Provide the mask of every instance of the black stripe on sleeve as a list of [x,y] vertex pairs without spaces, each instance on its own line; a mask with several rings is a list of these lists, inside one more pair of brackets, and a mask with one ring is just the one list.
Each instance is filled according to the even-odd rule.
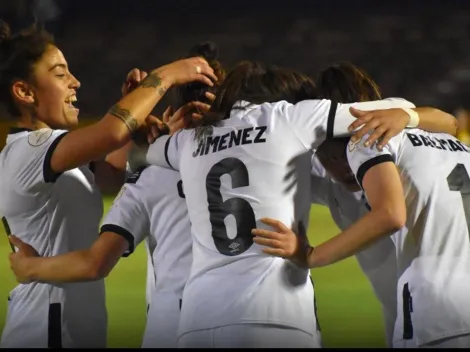
[[57,173],[52,170],[51,163],[52,156],[54,151],[57,147],[59,143],[62,139],[68,132],[65,132],[57,137],[50,145],[45,155],[43,166],[43,177],[46,183],[55,183],[55,182],[59,177],[62,173],[62,172]]
[[357,173],[357,179],[361,187],[362,188],[363,179],[367,171],[374,166],[375,166],[381,163],[388,162],[394,162],[393,157],[389,154],[382,154],[367,161],[360,166]]
[[48,348],[62,348],[62,344],[61,313],[61,303],[53,303],[49,305],[48,324]]
[[171,164],[169,160],[168,153],[169,143],[171,139],[171,135],[167,140],[165,144],[164,155],[165,153],[165,159],[169,166],[173,169],[175,168],[171,165]]
[[331,103],[328,115],[327,126],[327,138],[333,138],[334,134],[334,125],[335,119],[338,103],[335,101],[331,101]]
[[134,252],[134,236],[127,230],[117,225],[113,224],[106,224],[101,227],[100,231],[100,235],[105,232],[112,232],[117,234],[123,237],[127,240],[129,244],[128,251],[126,252],[121,256],[126,257],[127,257]]

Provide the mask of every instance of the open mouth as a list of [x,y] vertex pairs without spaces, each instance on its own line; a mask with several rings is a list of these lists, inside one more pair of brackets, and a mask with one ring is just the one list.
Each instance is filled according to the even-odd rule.
[[65,100],[65,102],[68,106],[70,108],[78,111],[78,109],[73,105],[76,101],[77,103],[77,99],[75,95],[73,95],[69,97]]

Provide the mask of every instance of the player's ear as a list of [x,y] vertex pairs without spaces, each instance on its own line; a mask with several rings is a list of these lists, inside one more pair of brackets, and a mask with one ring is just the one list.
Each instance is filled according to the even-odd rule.
[[35,96],[34,91],[31,85],[28,83],[22,80],[17,80],[19,81],[14,82],[11,89],[11,92],[15,101],[22,105],[30,105],[34,104],[35,100]]

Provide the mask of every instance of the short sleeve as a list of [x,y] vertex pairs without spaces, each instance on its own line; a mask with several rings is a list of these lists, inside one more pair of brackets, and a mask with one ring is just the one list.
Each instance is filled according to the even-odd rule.
[[147,190],[139,181],[140,175],[146,170],[141,169],[129,176],[114,201],[112,206],[106,215],[101,225],[100,233],[107,232],[113,232],[125,238],[129,243],[128,249],[123,256],[129,256],[135,249],[150,233],[150,223],[149,214],[145,206],[141,200],[145,199]]
[[180,130],[172,136],[163,136],[157,139],[154,143],[149,146],[146,157],[146,162],[150,165],[159,166],[176,170],[180,170],[180,160],[182,151],[185,145],[189,140],[190,138],[194,138],[194,130]]
[[50,183],[54,183],[62,173],[57,173],[52,170],[51,165],[51,161],[53,153],[59,143],[68,132],[63,130],[41,129],[30,133],[26,136],[13,142],[11,152],[15,154],[15,158],[10,166],[21,187],[28,191],[36,191],[38,186]]
[[355,143],[349,141],[346,152],[349,164],[359,184],[362,188],[363,179],[367,171],[374,166],[386,162],[395,162],[398,148],[397,144],[397,140],[401,134],[395,137],[380,151],[374,146],[373,148],[364,146],[364,141],[366,141],[370,134],[366,134],[363,139]]
[[409,108],[415,105],[402,98],[390,98],[388,99],[348,104],[342,104],[328,100],[308,100],[302,101],[296,104],[287,104],[282,113],[285,117],[299,139],[307,149],[317,148],[326,138],[351,136],[351,134],[348,130],[349,125],[355,121],[355,117],[350,113],[349,108],[353,106],[358,109],[366,111],[381,109],[398,108]]

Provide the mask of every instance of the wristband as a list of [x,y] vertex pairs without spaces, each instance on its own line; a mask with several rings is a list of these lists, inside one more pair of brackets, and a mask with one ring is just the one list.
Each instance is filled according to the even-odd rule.
[[406,128],[416,128],[419,124],[419,114],[415,111],[411,109],[407,108],[401,108],[409,115],[410,119],[408,125],[407,124]]

